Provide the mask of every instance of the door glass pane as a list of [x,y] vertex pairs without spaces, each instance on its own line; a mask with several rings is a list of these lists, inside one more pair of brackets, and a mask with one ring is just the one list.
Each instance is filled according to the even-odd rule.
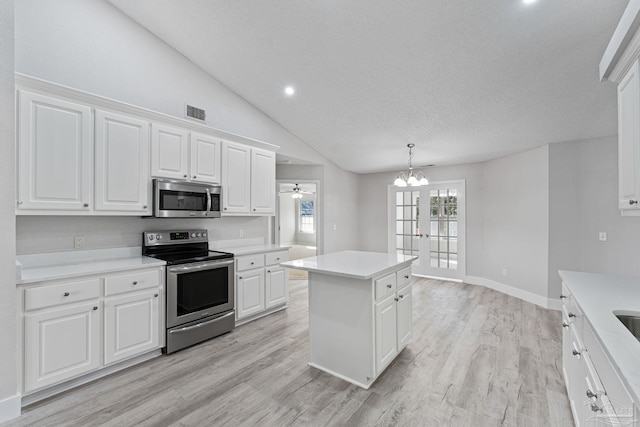
[[430,227],[431,235],[430,252],[431,266],[439,268],[452,269],[457,268],[457,238],[458,234],[457,225],[457,191],[454,189],[442,189],[438,190],[430,190]]
[[420,191],[398,191],[395,198],[396,204],[396,231],[396,247],[397,251],[407,255],[419,253],[419,199]]

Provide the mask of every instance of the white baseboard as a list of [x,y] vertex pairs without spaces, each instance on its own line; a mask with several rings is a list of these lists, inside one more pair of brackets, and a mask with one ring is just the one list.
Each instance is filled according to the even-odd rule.
[[17,418],[21,415],[21,394],[17,394],[11,397],[0,400],[0,423],[1,423]]
[[463,282],[470,284],[483,286],[503,293],[540,306],[547,309],[561,310],[562,304],[559,300],[554,300],[511,286],[486,278],[474,276],[466,276]]

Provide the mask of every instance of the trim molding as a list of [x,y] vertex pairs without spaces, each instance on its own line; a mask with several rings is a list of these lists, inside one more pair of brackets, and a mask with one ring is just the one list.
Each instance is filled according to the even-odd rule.
[[559,300],[550,299],[524,290],[482,277],[472,276],[466,276],[464,282],[470,284],[483,286],[497,291],[517,298],[540,306],[546,309],[561,310],[562,304]]
[[0,423],[1,423],[17,418],[21,415],[21,394],[17,394],[0,401]]

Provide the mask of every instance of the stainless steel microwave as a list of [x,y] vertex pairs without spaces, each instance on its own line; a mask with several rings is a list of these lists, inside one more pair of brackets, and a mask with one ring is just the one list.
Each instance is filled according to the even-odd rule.
[[153,217],[169,218],[173,217],[190,218],[216,218],[221,216],[221,186],[177,181],[153,179],[153,195],[154,199],[153,212]]

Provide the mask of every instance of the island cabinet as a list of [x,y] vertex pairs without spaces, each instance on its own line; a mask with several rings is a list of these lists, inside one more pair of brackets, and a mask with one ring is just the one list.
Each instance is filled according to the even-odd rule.
[[410,341],[412,334],[411,262],[417,257],[410,256],[352,251],[344,251],[283,263],[285,267],[309,271],[309,326],[311,358],[310,365],[364,388],[369,388]]
[[164,314],[163,307],[164,276],[162,267],[154,267],[123,272],[46,281],[20,285],[18,293],[18,312],[21,319],[23,363],[23,394],[29,394],[154,350],[163,347],[162,336]]

